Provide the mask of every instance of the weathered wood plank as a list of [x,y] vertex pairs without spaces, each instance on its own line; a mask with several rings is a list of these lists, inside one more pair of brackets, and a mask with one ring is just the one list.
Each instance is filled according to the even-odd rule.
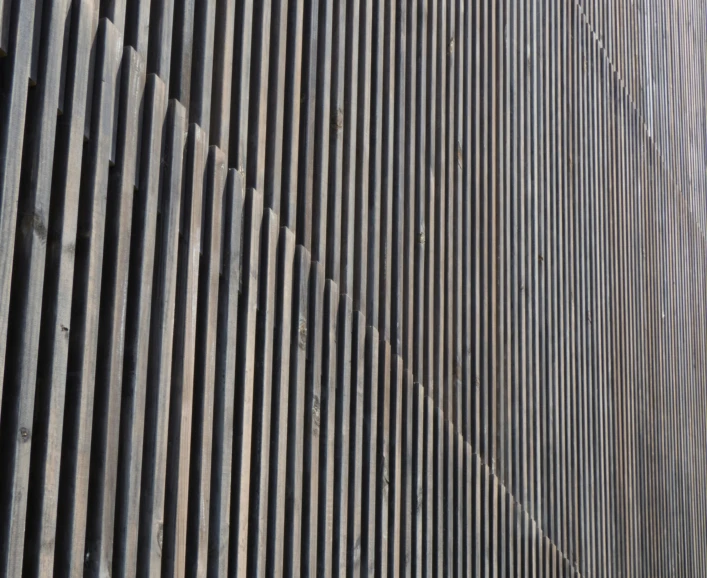
[[224,233],[219,293],[219,300],[214,410],[214,431],[211,482],[211,496],[209,520],[209,575],[224,575],[228,569],[228,554],[231,526],[229,522],[232,500],[231,490],[234,460],[233,453],[236,409],[235,405],[236,387],[236,346],[238,342],[239,300],[243,285],[242,267],[244,260],[246,231],[244,221],[245,192],[243,174],[229,168],[224,199]]
[[353,341],[353,307],[351,298],[345,294],[340,296],[338,308],[337,355],[336,375],[337,379],[336,412],[334,492],[334,529],[332,571],[335,576],[346,575],[349,557],[348,545],[349,527],[349,516],[354,517],[349,507],[349,458],[351,445],[352,371]]
[[101,19],[97,39],[96,69],[92,111],[95,119],[91,122],[91,142],[84,152],[78,210],[73,289],[67,365],[67,378],[57,525],[71,530],[57,533],[55,568],[61,573],[77,573],[83,570],[86,532],[87,507],[97,352],[103,254],[109,172],[109,163],[119,84],[119,72],[122,55],[122,40],[118,31],[108,19]]
[[366,371],[370,366],[366,352],[366,331],[364,315],[354,309],[352,314],[351,335],[350,408],[350,424],[349,455],[343,458],[349,461],[349,477],[345,482],[348,486],[348,519],[346,540],[347,560],[345,568],[348,575],[357,576],[361,574],[362,526],[363,460],[363,449],[364,443],[363,430]]
[[[334,484],[337,465],[336,455],[337,409],[339,391],[337,391],[338,375],[337,370],[339,341],[338,336],[339,305],[338,288],[334,282],[327,278],[324,289],[322,351],[320,435],[320,466],[317,531],[317,562],[316,571],[318,575],[330,576],[334,574],[332,563],[336,528],[334,524],[335,514],[334,508],[335,500]],[[313,574],[313,568],[310,564],[310,570]]]
[[[31,450],[35,431],[33,420],[38,367],[37,362],[41,323],[44,274],[51,201],[51,184],[53,175],[57,122],[55,105],[60,87],[60,70],[52,61],[62,53],[64,25],[68,6],[65,1],[46,8],[37,22],[44,39],[38,55],[37,74],[40,84],[28,93],[24,140],[15,154],[22,154],[23,159],[19,177],[19,193],[16,207],[18,223],[14,243],[13,283],[9,298],[7,345],[3,380],[0,384],[0,402],[5,398],[4,422],[9,422],[9,438],[0,435],[4,449],[2,453],[6,469],[6,485],[12,497],[9,510],[0,522],[0,533],[7,544],[7,558],[0,560],[0,568],[9,575],[21,575],[27,521]],[[18,430],[28,434],[16,436]],[[12,253],[8,243],[7,252]]]
[[215,46],[215,32],[216,0],[205,0],[196,4],[194,18],[194,35],[192,52],[191,93],[189,98],[190,122],[196,123],[208,134],[211,122],[211,111],[213,84],[214,54],[221,50],[221,46]]
[[191,434],[192,440],[189,473],[189,493],[187,517],[187,540],[186,567],[198,576],[205,576],[207,571],[209,536],[213,439],[214,435],[216,359],[218,350],[219,276],[221,271],[223,246],[223,202],[227,179],[226,154],[217,147],[213,146],[209,148],[205,171],[202,211],[202,237],[201,256],[198,271],[198,284],[193,413]]
[[277,254],[280,230],[277,216],[269,209],[265,209],[263,216],[263,224],[260,253],[261,263],[259,274],[258,301],[255,341],[255,369],[253,392],[252,454],[250,472],[250,497],[248,523],[247,574],[252,575],[262,575],[266,568],[267,528],[269,503],[267,499],[268,493],[270,470],[269,452],[271,435],[273,354],[274,350],[274,328],[276,312],[277,272],[278,261]]
[[247,188],[243,230],[242,268],[241,281],[242,285],[239,303],[238,340],[247,345],[237,350],[236,366],[237,370],[236,381],[234,443],[234,462],[232,478],[230,525],[233,528],[229,542],[229,570],[235,568],[238,575],[245,574],[248,561],[248,525],[253,437],[254,385],[256,323],[258,308],[258,287],[260,276],[261,231],[263,220],[263,202],[262,195],[254,189]]
[[115,532],[112,573],[119,576],[136,574],[137,562],[145,422],[147,405],[147,387],[149,360],[150,330],[153,311],[151,299],[154,286],[160,186],[163,153],[166,145],[167,87],[155,74],[150,74],[146,80],[139,180],[134,201],[134,214],[127,296],[124,363],[117,487],[116,493]]
[[207,97],[211,99],[210,132],[210,143],[219,147],[228,157],[231,117],[231,107],[233,82],[235,31],[235,22],[236,0],[216,0],[215,14],[213,62],[212,93]]
[[127,295],[134,194],[138,179],[137,158],[139,135],[142,127],[139,113],[143,103],[145,83],[145,64],[139,54],[130,47],[125,47],[122,60],[119,100],[116,165],[110,169],[105,213],[111,217],[106,218],[98,327],[97,356],[95,380],[104,386],[97,388],[94,399],[91,444],[91,462],[88,493],[88,510],[84,572],[89,575],[109,572],[112,568],[121,404],[122,394],[127,306]]
[[381,375],[380,340],[378,331],[370,325],[366,328],[365,347],[365,360],[362,389],[362,399],[357,399],[357,413],[361,402],[362,433],[361,437],[362,443],[361,482],[361,510],[360,573],[364,576],[375,575],[376,555],[376,543],[377,479],[380,474],[377,452],[378,440],[378,423],[380,417],[378,389],[383,389],[380,384]]
[[[375,459],[376,463],[375,512],[375,560],[369,555],[369,570],[369,574],[388,576],[388,563],[389,541],[393,536],[389,531],[390,501],[390,482],[394,472],[391,462],[391,381],[393,374],[390,344],[381,339],[379,346],[379,367],[377,389],[373,394],[377,396],[378,413],[376,440],[377,445]],[[370,570],[371,562],[373,560],[373,571]],[[369,549],[372,538],[369,534]]]
[[233,0],[64,0],[53,2],[0,2],[0,276],[0,456],[9,466],[0,486],[0,564],[7,574],[272,575],[698,575],[702,569],[704,448],[703,412],[704,278],[703,136],[705,8],[697,2],[596,5],[587,2],[433,1]]
[[0,403],[3,398],[4,368],[6,353],[13,257],[13,251],[16,226],[25,118],[27,103],[28,78],[31,64],[35,5],[35,1],[21,2],[13,12],[11,0],[5,0],[2,9],[2,20],[0,24],[0,47],[8,57],[0,62],[0,80],[3,88],[0,99],[0,156],[2,160],[0,167],[0,246],[4,247],[0,255]]
[[[299,248],[295,257],[294,234],[282,227],[278,250],[278,276],[277,281],[279,296],[276,313],[273,361],[273,399],[271,421],[271,447],[264,450],[270,453],[269,459],[273,471],[269,482],[268,497],[270,504],[269,518],[275,523],[269,523],[267,530],[270,534],[268,542],[268,564],[273,575],[281,575],[285,563],[284,558],[285,509],[288,456],[288,446],[292,441],[289,434],[296,426],[289,418],[290,397],[295,397],[301,374],[300,361],[297,350],[291,347],[291,339],[300,335],[292,328],[299,327],[299,305],[302,288],[306,292],[307,285],[302,286],[302,257]],[[304,322],[304,329],[306,334],[306,316]],[[296,405],[296,401],[292,400],[292,405]],[[290,395],[292,389],[294,395]]]
[[196,362],[196,350],[199,266],[201,250],[205,172],[207,161],[207,136],[197,124],[190,124],[185,153],[181,210],[179,230],[171,380],[170,387],[169,422],[167,445],[164,514],[164,532],[162,552],[162,571],[182,576],[185,572],[188,512],[188,502],[192,428],[194,408],[194,378]]
[[183,182],[182,175],[187,132],[187,110],[176,101],[169,102],[166,124],[162,174],[160,178],[159,209],[155,248],[155,269],[153,286],[148,369],[148,380],[153,386],[147,391],[143,448],[143,462],[140,501],[140,525],[138,539],[138,565],[148,576],[156,575],[160,573],[164,530],[165,484],[167,456],[168,423],[171,397],[170,392],[177,284],[178,244]]
[[295,290],[293,294],[293,303],[294,311],[292,324],[290,378],[291,392],[288,409],[288,429],[285,514],[285,529],[290,539],[284,545],[285,559],[284,571],[286,575],[297,575],[300,571],[302,560],[302,531],[304,480],[304,447],[306,406],[308,401],[306,393],[308,386],[307,381],[312,378],[307,371],[307,358],[312,356],[309,340],[310,314],[309,310],[312,267],[311,256],[302,246],[298,246],[295,255]]
[[320,500],[320,488],[323,480],[327,480],[326,463],[323,457],[326,442],[324,438],[326,427],[323,422],[326,418],[323,398],[326,387],[324,383],[325,374],[324,355],[325,301],[326,281],[324,264],[314,261],[311,267],[307,315],[300,315],[300,322],[303,318],[308,322],[305,326],[308,345],[306,388],[304,402],[304,437],[302,519],[302,575],[316,575],[318,566],[317,556],[319,537],[319,532],[324,530],[324,525],[320,523],[320,511],[326,507]]

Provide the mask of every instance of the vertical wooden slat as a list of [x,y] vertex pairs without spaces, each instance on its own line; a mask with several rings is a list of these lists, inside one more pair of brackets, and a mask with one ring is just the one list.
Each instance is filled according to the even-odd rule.
[[94,379],[104,387],[98,387],[94,399],[88,505],[86,560],[83,571],[89,574],[106,573],[112,567],[118,459],[120,419],[127,305],[127,290],[132,224],[134,192],[137,182],[137,154],[141,119],[139,113],[141,109],[145,84],[145,63],[131,47],[125,47],[122,62],[118,120],[119,125],[115,167],[110,170],[105,212],[112,217],[106,219],[98,329],[97,360]]
[[209,576],[225,574],[228,570],[228,552],[231,527],[229,522],[232,500],[231,488],[234,461],[233,454],[236,410],[235,406],[236,384],[236,350],[240,305],[239,298],[243,281],[242,265],[244,261],[246,233],[244,211],[245,193],[243,175],[231,168],[227,178],[224,203],[224,231],[219,296],[217,347],[215,379],[213,456],[211,478],[209,526],[209,557],[208,572]]
[[321,442],[320,455],[319,504],[317,542],[317,575],[335,575],[332,567],[334,538],[337,529],[334,524],[335,516],[335,471],[337,464],[335,451],[337,440],[337,412],[338,396],[341,392],[337,392],[338,376],[337,370],[339,341],[337,330],[339,302],[337,286],[332,280],[326,280],[324,291],[321,386],[321,405],[320,436]]
[[[293,234],[281,228],[278,252],[278,289],[281,293],[276,315],[275,346],[273,357],[273,401],[271,423],[265,426],[271,428],[271,447],[267,449],[272,470],[268,491],[268,499],[270,503],[268,515],[273,522],[268,524],[269,540],[268,563],[276,575],[281,572],[285,563],[284,555],[285,504],[287,473],[289,430],[296,427],[289,421],[290,389],[296,390],[300,384],[302,362],[298,355],[298,350],[294,349],[295,357],[291,358],[292,352],[291,341],[294,334],[299,348],[307,348],[300,341],[300,331],[307,329],[307,318],[296,315],[293,322],[293,313],[298,313],[300,306],[300,295],[303,275],[301,271],[301,256],[298,251],[297,265],[295,265],[295,250]],[[293,277],[295,267],[298,283],[294,286]],[[296,400],[291,404],[297,408]],[[291,372],[294,379],[290,382]]]
[[128,279],[123,377],[123,395],[121,407],[117,489],[116,493],[115,536],[113,547],[113,575],[128,575],[136,573],[137,565],[143,448],[147,401],[148,356],[152,315],[151,298],[156,276],[154,269],[157,243],[157,228],[162,158],[165,142],[167,106],[167,90],[165,84],[153,73],[146,80],[139,180],[133,207],[134,218],[130,252],[130,266]]
[[61,472],[59,492],[58,526],[67,528],[66,532],[59,532],[56,550],[55,570],[58,574],[80,572],[83,567],[86,526],[89,464],[90,460],[94,393],[104,237],[109,169],[108,159],[111,151],[122,48],[122,41],[117,30],[110,21],[103,19],[99,25],[95,83],[93,94],[91,144],[86,150],[82,170],[79,204],[69,344]]
[[[274,339],[274,328],[276,312],[277,277],[279,225],[277,216],[269,209],[264,209],[263,224],[260,241],[261,245],[260,253],[261,265],[259,270],[257,312],[255,340],[255,365],[253,390],[252,454],[249,474],[250,478],[250,496],[247,523],[248,532],[247,545],[247,574],[258,575],[265,573],[269,508],[268,493],[270,470],[269,452],[270,448],[272,409],[272,386]],[[242,527],[246,527],[246,521],[242,515]]]
[[654,2],[427,0],[346,2],[307,0],[63,0],[51,4],[0,0],[0,384],[0,452],[9,474],[0,480],[0,561],[5,575],[379,575],[587,576],[698,575],[703,568],[704,393],[704,179],[700,169],[704,154],[704,7],[692,0],[674,7]]
[[196,354],[199,266],[201,247],[205,172],[207,160],[207,148],[206,135],[197,124],[190,124],[187,140],[180,219],[174,328],[166,472],[165,484],[164,537],[162,556],[162,571],[181,575],[185,573],[187,532],[189,479],[194,401],[194,381]]
[[232,497],[230,518],[231,536],[229,542],[229,572],[234,572],[239,575],[245,574],[248,561],[248,525],[250,490],[250,474],[252,461],[254,393],[255,347],[260,271],[261,232],[263,221],[263,203],[262,194],[249,187],[246,191],[246,201],[244,217],[243,256],[241,281],[242,285],[239,306],[238,339],[247,346],[238,349],[236,364],[237,371],[236,380],[234,442],[234,463],[231,488]]
[[168,423],[175,315],[177,260],[177,244],[181,207],[183,158],[186,141],[186,110],[175,101],[171,101],[167,113],[163,162],[158,204],[158,218],[155,249],[155,270],[152,295],[152,308],[147,379],[153,385],[147,393],[145,415],[145,430],[143,444],[143,462],[140,498],[140,525],[138,539],[138,564],[149,576],[160,572],[163,532]]
[[[3,342],[7,328],[7,349],[0,344],[0,356],[4,362],[4,379],[0,377],[0,403],[5,398],[1,420],[9,437],[0,434],[4,450],[1,454],[7,467],[1,500],[6,504],[8,492],[10,505],[0,522],[0,534],[7,545],[0,566],[8,575],[21,574],[27,518],[31,451],[34,432],[33,419],[38,368],[37,362],[40,334],[45,260],[51,200],[50,196],[57,124],[55,104],[59,95],[60,71],[52,60],[63,51],[64,20],[67,15],[67,2],[60,2],[46,8],[36,22],[44,39],[38,57],[37,79],[41,82],[28,94],[24,141],[16,142],[17,149],[6,158],[11,163],[17,161],[16,156],[23,156],[18,180],[19,192],[16,209],[18,222],[14,243],[13,283],[9,298],[7,325],[0,328]],[[11,210],[12,199],[3,196],[4,211]],[[7,253],[12,254],[12,243],[8,238]],[[26,435],[16,436],[16,430],[24,428]]]
[[217,147],[211,146],[209,150],[206,164],[202,213],[203,219],[201,257],[198,270],[198,290],[194,384],[194,406],[191,435],[192,439],[189,476],[189,505],[187,515],[187,543],[186,566],[201,576],[206,575],[208,558],[210,501],[215,408],[215,385],[217,346],[219,274],[221,270],[223,231],[223,200],[227,177],[226,155]]
[[291,354],[291,393],[288,412],[288,426],[290,430],[288,437],[286,509],[285,526],[287,535],[293,537],[286,543],[285,554],[285,572],[289,575],[297,575],[301,566],[302,520],[304,484],[304,445],[305,427],[304,421],[307,399],[306,394],[308,377],[306,363],[307,357],[312,355],[312,348],[308,340],[310,324],[309,300],[311,284],[311,259],[308,252],[300,245],[295,252],[296,282],[297,286],[293,298],[293,304],[296,308],[293,323],[293,334],[290,347],[294,350]]
[[0,81],[3,87],[0,105],[0,156],[2,160],[0,167],[0,244],[3,248],[0,258],[0,403],[3,398],[4,368],[6,354],[13,256],[13,252],[18,206],[18,201],[28,85],[27,81],[31,64],[35,5],[34,0],[13,5],[12,0],[4,0],[0,25],[0,47],[6,55],[7,60],[0,60]]

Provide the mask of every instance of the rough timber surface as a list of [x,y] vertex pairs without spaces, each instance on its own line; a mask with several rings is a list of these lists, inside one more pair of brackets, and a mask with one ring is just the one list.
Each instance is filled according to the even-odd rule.
[[602,577],[707,576],[707,235],[707,9],[702,2],[532,0],[0,0],[0,487],[0,577],[171,576],[475,576]]

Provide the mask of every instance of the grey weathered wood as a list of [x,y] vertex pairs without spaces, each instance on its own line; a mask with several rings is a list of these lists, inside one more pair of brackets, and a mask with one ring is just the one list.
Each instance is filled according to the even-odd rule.
[[308,344],[306,384],[304,409],[303,486],[302,509],[302,575],[316,575],[318,566],[317,555],[320,530],[324,533],[324,527],[320,528],[320,512],[325,506],[320,500],[320,485],[327,480],[322,450],[327,429],[323,422],[327,417],[324,406],[325,370],[323,363],[323,347],[325,326],[325,295],[326,285],[325,268],[323,264],[316,261],[312,263],[309,284],[308,316],[300,316],[300,328],[304,317]]
[[[247,573],[251,575],[260,575],[265,571],[269,506],[267,498],[270,472],[269,454],[271,433],[273,352],[274,348],[275,299],[277,289],[278,241],[280,230],[277,216],[269,209],[264,209],[263,224],[260,243],[261,267],[259,273],[258,308],[255,339],[255,370],[253,390],[252,457],[250,472],[250,498],[248,523]],[[239,556],[239,568],[241,563]]]
[[409,510],[407,503],[408,493],[406,489],[407,476],[405,470],[407,460],[406,455],[407,450],[403,421],[407,419],[404,403],[404,396],[405,378],[403,368],[403,359],[394,354],[391,361],[390,394],[390,422],[388,472],[388,527],[383,530],[387,532],[387,551],[384,555],[388,562],[386,571],[388,576],[397,576],[405,573],[405,569],[407,565],[407,550],[405,522],[407,518],[403,512]]
[[8,60],[0,61],[0,77],[3,88],[0,103],[0,156],[2,160],[0,167],[0,244],[3,248],[0,258],[0,403],[3,398],[4,368],[6,352],[13,256],[13,250],[16,226],[25,117],[27,106],[27,85],[31,63],[35,4],[33,0],[21,3],[16,10],[11,10],[12,0],[5,0],[0,23],[0,39]]
[[110,155],[122,53],[122,40],[117,30],[109,20],[101,19],[97,39],[96,70],[92,109],[94,116],[91,126],[91,142],[86,151],[82,169],[77,226],[77,232],[68,358],[61,473],[59,491],[58,527],[66,524],[70,531],[57,533],[55,565],[67,572],[80,572],[83,567],[86,531],[87,507],[97,353],[100,299]]
[[349,507],[349,486],[350,470],[349,463],[351,428],[352,384],[353,330],[353,308],[351,298],[345,294],[340,296],[338,307],[336,385],[337,389],[336,404],[335,462],[334,483],[334,520],[332,569],[335,576],[346,575],[349,557],[348,547],[349,517],[353,515]]
[[202,231],[205,171],[207,162],[207,146],[206,135],[197,124],[190,124],[185,154],[179,235],[171,377],[164,510],[164,535],[162,553],[162,571],[181,575],[185,574],[188,510],[189,477],[191,453],[192,423],[194,403],[194,380],[196,353],[199,266],[200,259]]
[[360,11],[358,48],[360,53],[358,58],[357,99],[358,114],[356,118],[356,154],[352,155],[355,169],[354,192],[353,207],[353,283],[351,291],[354,304],[354,311],[359,311],[364,315],[368,315],[367,302],[369,237],[368,232],[369,223],[370,183],[369,176],[370,162],[371,107],[373,12],[374,8],[373,3],[364,1],[357,4],[355,9]]
[[292,360],[292,339],[295,335],[299,344],[299,334],[292,328],[304,329],[305,336],[307,328],[305,316],[303,328],[299,328],[299,315],[295,315],[299,308],[299,290],[302,282],[294,284],[295,275],[298,281],[302,275],[299,269],[301,257],[295,262],[295,240],[292,232],[283,227],[281,231],[278,252],[278,289],[280,296],[276,314],[273,361],[273,399],[271,421],[271,443],[269,460],[272,468],[268,491],[270,521],[267,530],[269,534],[267,557],[268,571],[280,576],[285,565],[284,554],[284,544],[287,477],[289,430],[295,428],[297,424],[290,424],[289,415],[290,395],[297,385],[298,372],[295,372],[295,379],[291,380],[291,366],[302,360]]
[[73,10],[73,35],[67,46],[67,66],[66,75],[69,86],[64,97],[64,116],[56,123],[56,148],[52,178],[52,200],[49,209],[44,277],[47,297],[43,297],[39,347],[37,357],[47,361],[37,365],[37,383],[34,412],[42,418],[36,421],[33,434],[33,453],[27,501],[28,517],[25,532],[25,571],[29,576],[42,575],[51,572],[54,566],[54,552],[65,393],[67,356],[69,341],[66,328],[70,328],[71,303],[76,235],[76,226],[83,145],[84,120],[88,80],[89,58],[96,32],[94,8],[87,3],[79,3]]
[[0,1],[0,200],[0,330],[1,364],[0,453],[9,473],[0,482],[0,561],[7,574],[224,575],[699,575],[704,565],[704,408],[704,177],[700,169],[703,152],[705,8],[692,0],[672,7],[650,1],[605,6],[582,2],[405,1],[225,0],[65,0],[49,3]]
[[213,64],[213,79],[211,99],[210,143],[218,146],[228,155],[230,131],[231,109],[231,100],[233,84],[235,25],[236,0],[217,0],[215,14]]
[[170,393],[177,284],[178,244],[183,182],[182,171],[187,135],[187,110],[180,104],[172,99],[168,105],[163,156],[164,164],[160,178],[160,189],[158,203],[159,218],[155,246],[155,269],[153,285],[148,368],[148,381],[153,385],[148,392],[146,403],[140,502],[140,525],[138,537],[138,565],[148,575],[155,575],[160,573],[164,530],[165,487],[168,434],[168,421],[170,413]]
[[250,474],[252,459],[254,377],[255,355],[256,322],[258,306],[258,284],[260,276],[260,261],[261,231],[263,219],[263,204],[262,195],[253,189],[247,189],[244,222],[242,273],[242,286],[239,307],[238,335],[241,342],[245,341],[247,347],[239,348],[236,361],[237,373],[236,382],[234,442],[234,464],[232,478],[232,502],[230,518],[231,536],[229,543],[229,568],[235,568],[237,574],[244,574],[247,566],[249,501],[250,497]]
[[[283,168],[282,164],[284,117],[285,86],[287,39],[288,11],[288,0],[276,0],[272,8],[271,39],[272,44],[267,72],[270,77],[267,109],[267,121],[272,128],[271,138],[267,141],[265,154],[266,158],[266,169],[264,187],[266,205],[272,208],[276,214],[281,215],[282,178]],[[289,222],[283,220],[282,224],[293,228]]]
[[[20,173],[17,209],[19,226],[16,231],[14,251],[13,290],[10,294],[6,356],[4,370],[5,407],[4,418],[9,423],[10,439],[0,437],[5,448],[6,478],[12,497],[7,519],[3,519],[0,533],[7,544],[7,558],[0,560],[0,566],[9,575],[21,575],[27,516],[30,461],[34,429],[33,421],[37,372],[37,358],[40,334],[45,261],[49,220],[51,186],[57,123],[55,105],[58,97],[60,81],[58,67],[52,65],[52,59],[63,50],[64,19],[67,11],[67,2],[59,2],[44,9],[43,19],[39,20],[40,32],[45,36],[38,55],[37,76],[41,83],[28,94],[24,141],[22,145],[25,157]],[[27,435],[16,436],[15,431],[26,431]],[[3,388],[0,384],[0,402]]]
[[148,49],[150,28],[152,3],[145,0],[127,0],[125,10],[125,25],[124,32],[125,44],[133,47],[146,64],[148,60]]
[[[147,62],[147,72],[157,74],[165,83],[169,87],[171,67],[174,18],[174,0],[158,0],[151,2]],[[171,91],[169,96],[173,98]]]
[[229,169],[224,196],[224,233],[219,294],[219,301],[214,410],[214,447],[211,480],[211,496],[209,520],[209,559],[208,572],[210,576],[226,574],[228,567],[228,551],[230,535],[231,487],[234,460],[233,455],[235,420],[236,368],[238,329],[239,297],[241,291],[245,233],[244,222],[244,205],[245,197],[244,182],[241,172]]
[[150,74],[146,80],[140,167],[140,171],[136,193],[134,213],[139,216],[133,223],[127,298],[123,384],[115,521],[115,535],[112,573],[117,576],[137,573],[137,562],[144,438],[147,401],[148,358],[152,315],[151,301],[154,282],[157,240],[157,230],[162,157],[165,143],[167,107],[167,87],[156,75]]
[[362,538],[362,527],[363,462],[363,449],[364,443],[363,430],[366,372],[370,365],[366,350],[367,331],[365,325],[365,317],[353,307],[351,330],[350,410],[350,434],[348,455],[343,458],[349,461],[349,475],[345,482],[348,486],[348,518],[346,540],[347,555],[345,568],[348,575],[361,576]]
[[326,275],[341,287],[346,287],[341,271],[341,263],[344,258],[342,254],[343,230],[347,223],[342,220],[348,207],[343,202],[344,173],[343,166],[345,135],[344,131],[345,121],[345,93],[346,63],[345,56],[347,36],[346,16],[348,3],[333,1],[331,23],[332,30],[331,51],[331,76],[329,148],[328,169],[328,179],[327,183],[331,199],[327,204],[327,240]]
[[296,575],[301,572],[303,554],[301,549],[303,528],[302,521],[304,513],[303,498],[306,483],[305,472],[304,440],[306,433],[305,419],[308,401],[307,395],[308,381],[312,378],[307,371],[307,358],[312,357],[312,344],[309,340],[313,317],[309,307],[312,272],[310,255],[304,247],[298,246],[295,257],[296,275],[296,287],[293,297],[295,306],[293,313],[294,321],[291,342],[292,349],[290,369],[291,395],[288,406],[288,429],[285,528],[290,539],[285,543],[285,561],[284,570],[287,575]]
[[333,575],[332,560],[335,540],[334,511],[335,495],[334,490],[335,470],[337,462],[335,453],[337,425],[336,421],[338,397],[337,387],[338,379],[337,367],[338,357],[338,310],[339,306],[338,289],[334,281],[326,280],[324,289],[322,351],[320,435],[321,444],[319,461],[320,465],[317,531],[317,575]]
[[[377,444],[375,458],[376,463],[375,536],[374,544],[375,560],[369,553],[369,574],[388,576],[388,564],[389,542],[393,536],[389,530],[390,504],[390,480],[393,474],[393,470],[391,466],[391,389],[392,369],[391,348],[389,343],[381,340],[379,347],[379,376],[377,388],[373,393],[377,398],[378,413],[376,439]],[[370,570],[371,562],[375,562],[372,573]],[[369,536],[369,549],[373,537]]]
[[[250,67],[250,76],[249,87],[250,93],[247,111],[249,118],[247,137],[247,162],[244,167],[246,174],[246,182],[248,186],[260,191],[265,191],[266,151],[266,139],[268,127],[267,116],[269,77],[269,69],[268,65],[270,56],[271,32],[272,0],[265,0],[261,2],[255,2],[252,8],[252,44],[250,57],[244,65]],[[265,206],[274,210],[276,207],[271,206],[265,194]],[[241,91],[246,87],[240,87]]]
[[378,421],[382,418],[379,414],[379,398],[378,391],[383,389],[380,384],[381,374],[380,351],[380,340],[378,331],[369,325],[366,329],[365,356],[365,363],[363,379],[363,399],[357,399],[357,411],[362,400],[362,431],[361,504],[360,571],[362,575],[374,575],[376,567],[376,522],[377,500],[377,479],[380,474],[377,452],[378,442]]
[[3,0],[0,4],[0,57],[6,57],[9,50],[10,11],[12,2],[11,0]]
[[[172,21],[165,21],[163,25],[171,27],[171,52],[169,77],[170,97],[179,100],[190,112],[190,122],[194,122],[191,113],[190,105],[191,87],[191,79],[193,68],[192,62],[195,49],[194,40],[194,35],[196,4],[196,0],[165,0],[171,4]],[[199,5],[201,10],[203,4],[201,1]]]
[[215,32],[216,0],[205,0],[196,4],[194,18],[194,41],[192,59],[191,84],[191,94],[189,98],[190,122],[195,122],[208,134],[211,122],[211,111],[213,83],[214,53],[221,50],[221,46],[215,46]]
[[385,325],[380,318],[381,307],[380,303],[381,263],[381,216],[383,191],[382,176],[383,149],[385,145],[383,141],[383,89],[385,30],[385,2],[381,2],[370,8],[371,18],[375,20],[371,33],[371,55],[370,120],[370,135],[365,148],[370,151],[368,171],[364,176],[367,186],[362,187],[361,194],[368,209],[366,228],[361,231],[361,235],[368,238],[366,270],[366,291],[364,312],[368,323],[374,327],[380,327],[385,336]]
[[215,145],[209,148],[206,166],[202,210],[202,237],[201,256],[198,271],[198,289],[194,386],[194,408],[192,422],[192,442],[189,478],[189,506],[187,514],[187,543],[186,566],[198,576],[205,576],[207,571],[210,524],[209,520],[210,510],[213,441],[215,424],[215,397],[216,361],[218,344],[219,282],[222,260],[224,194],[227,183],[226,154]]
[[141,119],[140,115],[145,87],[145,65],[140,55],[130,47],[125,47],[121,67],[121,84],[119,96],[118,128],[116,164],[110,171],[105,212],[111,217],[106,219],[98,328],[97,356],[95,380],[104,386],[97,389],[94,399],[93,412],[95,417],[91,437],[91,462],[88,497],[87,541],[84,570],[89,575],[109,572],[112,568],[120,422],[120,412],[122,393],[125,328],[134,191],[138,182],[137,156]]
[[314,163],[314,175],[312,245],[312,255],[314,260],[326,265],[331,211],[329,209],[329,184],[330,134],[335,127],[332,118],[331,100],[332,94],[332,58],[334,1],[330,0],[322,5],[319,10],[317,62],[316,114],[314,140],[318,145],[315,150]]
[[344,79],[340,81],[338,95],[342,96],[342,83],[343,89],[343,110],[337,108],[334,120],[337,127],[341,126],[343,134],[342,154],[341,231],[341,252],[339,268],[339,289],[341,295],[350,295],[353,299],[354,269],[355,211],[356,185],[356,164],[358,97],[359,49],[359,35],[360,17],[359,4],[352,0],[347,0],[345,15],[340,12],[340,17],[345,19],[344,29],[339,28],[338,33],[346,41],[343,50],[340,41],[339,50],[344,53],[339,55],[339,69],[344,64]]
[[318,105],[317,100],[319,13],[319,1],[305,1],[302,37],[302,55],[299,138],[299,155],[297,187],[297,211],[296,218],[298,237],[298,242],[312,252],[312,234],[314,222],[314,199],[315,163],[316,149],[323,145],[315,140],[315,124]]

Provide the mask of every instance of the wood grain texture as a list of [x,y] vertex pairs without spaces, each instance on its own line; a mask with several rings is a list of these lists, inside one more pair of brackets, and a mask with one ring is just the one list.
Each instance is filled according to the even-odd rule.
[[0,576],[631,576],[701,576],[706,569],[705,291],[706,31],[707,9],[698,2],[550,0],[364,0],[0,0],[0,463]]

